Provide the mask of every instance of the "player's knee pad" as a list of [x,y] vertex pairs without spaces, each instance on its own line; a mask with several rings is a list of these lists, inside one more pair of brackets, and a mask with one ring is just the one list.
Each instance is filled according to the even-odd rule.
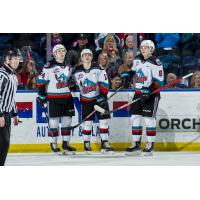
[[142,116],[140,115],[132,115],[131,118],[132,122],[132,126],[141,126],[142,124]]
[[146,126],[146,127],[150,127],[155,128],[156,126],[156,119],[152,117],[144,117],[145,122]]
[[106,119],[102,120],[99,120],[99,127],[102,128],[108,128],[109,126],[108,120]]
[[59,119],[61,118],[57,117],[53,117],[55,118],[50,118],[49,121],[49,128],[58,128],[59,126]]
[[73,118],[68,116],[65,116],[61,117],[62,128],[63,127],[70,127],[71,125],[72,119]]
[[93,122],[91,121],[85,121],[83,124],[83,129],[86,130],[92,130],[92,126]]

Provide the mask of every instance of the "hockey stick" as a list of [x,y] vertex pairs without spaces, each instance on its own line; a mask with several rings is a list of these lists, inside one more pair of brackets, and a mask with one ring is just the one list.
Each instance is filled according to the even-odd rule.
[[[105,114],[109,114],[122,109],[129,106],[130,105],[140,100],[142,98],[140,97],[136,99],[129,102],[128,103],[121,106],[116,109],[110,111],[106,111],[106,110],[97,105],[94,106],[94,109],[99,112]],[[168,88],[173,85],[180,82],[185,79],[193,75],[193,73],[191,73],[178,79],[169,83],[165,84],[165,85],[160,87],[149,94],[150,95],[154,94],[158,92],[162,89],[164,89]]]
[[[70,127],[69,129],[72,130],[76,128],[82,124],[83,123],[97,111],[95,109],[87,116],[79,123],[75,125]],[[107,101],[111,99],[121,88],[122,90],[122,86],[119,88],[112,94],[108,97]]]

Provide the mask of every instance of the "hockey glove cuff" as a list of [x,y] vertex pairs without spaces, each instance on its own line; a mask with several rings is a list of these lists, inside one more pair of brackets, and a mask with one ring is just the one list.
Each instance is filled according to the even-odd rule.
[[122,72],[120,76],[122,81],[122,85],[124,89],[127,89],[129,87],[130,81],[130,73],[128,72]]
[[47,98],[42,96],[38,96],[37,99],[37,100],[42,107],[45,107],[45,105],[47,102]]
[[107,95],[103,94],[99,94],[101,95],[97,96],[97,101],[99,105],[100,106],[104,106],[107,102]]

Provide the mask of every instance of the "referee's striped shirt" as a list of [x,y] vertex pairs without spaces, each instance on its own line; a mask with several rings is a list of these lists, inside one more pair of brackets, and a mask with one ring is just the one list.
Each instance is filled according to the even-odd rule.
[[15,96],[17,88],[18,83],[17,78],[15,73],[4,64],[1,68],[0,66],[0,117],[4,116],[3,115],[3,113],[8,113],[12,112],[13,116],[16,116],[17,114],[16,104],[15,100]]

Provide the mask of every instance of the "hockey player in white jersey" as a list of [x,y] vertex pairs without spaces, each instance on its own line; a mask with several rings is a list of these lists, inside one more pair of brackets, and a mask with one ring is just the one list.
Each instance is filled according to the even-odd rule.
[[[109,84],[107,75],[105,70],[101,69],[99,65],[93,65],[92,63],[93,55],[91,49],[83,49],[81,53],[82,65],[76,67],[75,71],[73,72],[73,76],[76,82],[76,83],[80,90],[80,98],[82,113],[82,120],[91,113],[94,109],[94,105],[96,104],[100,105],[107,110],[109,109],[107,98],[107,94],[109,90]],[[99,120],[99,128],[101,140],[102,140],[101,147],[102,152],[113,152],[113,150],[108,143],[109,129],[108,119],[110,118],[110,115],[101,115],[100,113],[96,113]],[[87,153],[91,152],[90,140],[92,128],[93,120],[94,122],[95,113],[87,119],[83,124],[82,132],[84,141],[84,148]]]
[[71,67],[66,64],[65,61],[66,50],[64,46],[60,44],[54,46],[53,51],[54,58],[45,65],[41,74],[38,78],[37,84],[38,88],[38,99],[41,104],[48,103],[49,127],[48,134],[50,141],[50,146],[53,152],[58,153],[60,152],[60,148],[58,147],[57,142],[59,134],[59,123],[61,120],[61,125],[62,147],[63,153],[69,152],[75,154],[76,149],[69,144],[70,140],[71,131],[70,130],[72,118],[75,114],[73,98],[71,92],[69,88],[68,81],[71,75],[72,71]]
[[154,43],[150,40],[145,40],[141,42],[140,49],[140,55],[134,58],[133,66],[130,73],[125,73],[121,75],[124,83],[132,76],[130,75],[135,75],[136,82],[135,85],[135,94],[133,99],[141,98],[141,100],[136,102],[132,104],[130,109],[132,121],[132,135],[134,144],[129,148],[125,149],[127,155],[132,154],[141,154],[141,140],[143,127],[142,126],[142,119],[143,117],[146,126],[146,130],[147,140],[146,146],[143,150],[143,155],[152,155],[153,148],[156,134],[156,114],[160,97],[160,92],[153,94],[151,94],[153,91],[163,85],[164,77],[163,67],[159,60],[154,56],[152,56],[155,48]]

